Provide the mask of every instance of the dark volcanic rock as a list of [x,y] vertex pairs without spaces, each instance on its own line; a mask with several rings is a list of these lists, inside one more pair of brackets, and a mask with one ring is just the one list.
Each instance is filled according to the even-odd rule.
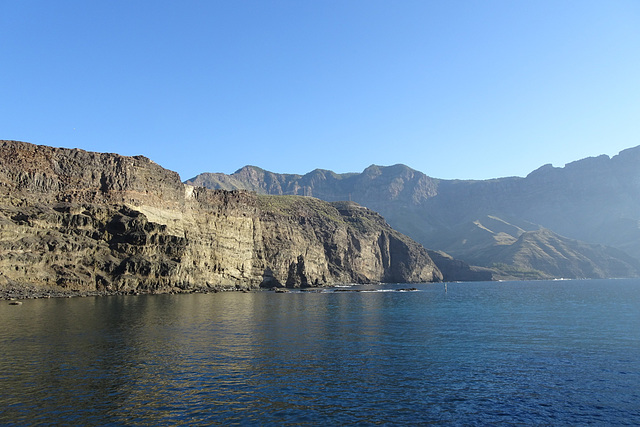
[[330,204],[313,198],[260,196],[244,191],[214,191],[182,184],[178,175],[141,156],[131,157],[48,147],[12,141],[1,141],[0,147],[0,290],[4,297],[48,296],[153,292],[182,292],[250,288],[260,286],[320,286],[346,282],[362,283],[391,281],[418,282],[438,280],[443,278],[423,247],[394,230],[376,213],[355,204]]

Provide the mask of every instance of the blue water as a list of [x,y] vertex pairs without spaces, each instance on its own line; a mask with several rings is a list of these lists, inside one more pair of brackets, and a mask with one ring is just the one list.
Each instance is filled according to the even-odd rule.
[[163,425],[379,425],[441,424],[486,425],[640,425],[640,280],[595,280],[587,281],[462,283],[438,284],[417,285],[415,292],[233,293],[28,300],[18,307],[0,301],[0,424]]

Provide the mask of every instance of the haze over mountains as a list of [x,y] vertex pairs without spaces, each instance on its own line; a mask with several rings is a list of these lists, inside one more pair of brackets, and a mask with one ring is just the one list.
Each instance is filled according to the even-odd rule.
[[310,196],[329,201],[352,200],[382,214],[390,225],[432,250],[442,251],[468,263],[494,269],[494,278],[507,277],[534,278],[557,277],[575,278],[588,277],[627,277],[640,275],[640,146],[622,151],[611,158],[605,155],[578,160],[563,167],[543,166],[524,177],[510,177],[488,180],[444,180],[430,177],[405,165],[383,166],[372,165],[360,173],[338,174],[327,170],[317,169],[305,175],[272,173],[254,166],[247,166],[230,175],[218,173],[203,173],[189,180],[187,184],[215,189],[245,189],[267,194]]

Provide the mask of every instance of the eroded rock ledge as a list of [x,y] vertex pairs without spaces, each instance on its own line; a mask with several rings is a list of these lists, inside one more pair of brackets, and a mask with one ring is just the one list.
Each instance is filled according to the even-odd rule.
[[131,157],[41,146],[15,141],[0,141],[0,297],[46,296],[130,293],[158,293],[248,289],[260,287],[293,287],[326,286],[338,283],[413,282],[438,281],[443,277],[423,247],[389,227],[380,215],[355,203],[343,202],[327,203],[313,198],[294,196],[261,196],[245,191],[209,190],[182,184],[177,173],[165,169],[143,156]]

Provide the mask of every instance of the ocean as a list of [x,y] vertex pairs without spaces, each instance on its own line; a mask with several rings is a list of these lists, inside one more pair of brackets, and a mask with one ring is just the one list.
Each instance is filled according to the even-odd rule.
[[452,283],[363,286],[316,292],[272,292],[121,296],[27,300],[19,307],[0,301],[0,423],[4,425],[292,425],[640,425],[640,279]]

